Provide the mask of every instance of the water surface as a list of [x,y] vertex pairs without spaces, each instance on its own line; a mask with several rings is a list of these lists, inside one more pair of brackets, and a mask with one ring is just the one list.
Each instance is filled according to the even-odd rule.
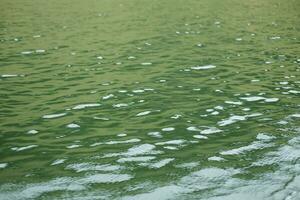
[[287,199],[300,199],[300,78],[299,17],[300,1],[268,0],[263,1],[213,0],[131,0],[49,1],[41,0],[15,1],[1,0],[0,31],[0,199],[165,199]]

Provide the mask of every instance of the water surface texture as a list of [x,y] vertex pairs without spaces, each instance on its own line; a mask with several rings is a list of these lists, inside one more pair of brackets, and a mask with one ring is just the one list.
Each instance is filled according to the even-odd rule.
[[300,0],[294,0],[142,0],[0,0],[0,193],[0,200],[53,199],[81,200],[106,199],[159,199],[251,200],[255,199],[290,200],[300,199],[300,39]]

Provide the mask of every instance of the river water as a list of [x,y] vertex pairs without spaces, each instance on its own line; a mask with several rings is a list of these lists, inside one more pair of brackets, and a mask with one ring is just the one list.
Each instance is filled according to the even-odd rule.
[[247,1],[233,0],[90,0],[86,1],[70,0],[1,0],[0,27],[0,200],[15,199],[74,199],[78,200],[105,199],[171,199],[250,200],[254,199],[291,200],[300,199],[300,37],[300,0],[251,0]]

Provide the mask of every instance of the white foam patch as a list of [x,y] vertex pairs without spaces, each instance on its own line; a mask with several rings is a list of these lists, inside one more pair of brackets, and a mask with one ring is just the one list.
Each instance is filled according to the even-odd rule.
[[21,53],[21,54],[26,55],[32,54],[34,52],[32,51],[24,51],[22,52]]
[[8,165],[8,163],[0,163],[0,169],[3,169],[7,167]]
[[18,147],[12,147],[11,149],[18,152],[18,151],[22,151],[34,148],[38,147],[38,145],[28,145],[30,146]]
[[58,165],[62,164],[67,160],[65,159],[58,159],[54,161],[50,164],[53,165]]
[[187,142],[185,141],[187,140],[172,140],[168,141],[155,143],[155,145],[181,145]]
[[148,62],[143,62],[145,63],[141,63],[141,65],[145,66],[152,65],[152,63]]
[[74,144],[72,145],[67,146],[68,149],[78,148],[82,146],[83,145]]
[[151,136],[151,137],[162,138],[162,136],[160,132],[150,132],[146,134],[150,136]]
[[173,119],[177,119],[181,117],[183,115],[177,114],[171,117]]
[[194,138],[199,139],[208,139],[208,137],[207,136],[199,135],[193,135]]
[[300,94],[300,91],[294,90],[289,90],[288,93],[295,94]]
[[191,69],[196,70],[203,70],[215,68],[217,67],[214,65],[206,65],[204,66],[195,66],[191,67]]
[[79,128],[81,127],[77,124],[73,123],[69,124],[68,123],[67,128]]
[[218,110],[224,110],[224,107],[222,106],[215,106],[214,108]]
[[151,113],[151,111],[143,111],[145,112],[141,112],[136,115],[137,116],[142,116],[147,115]]
[[[230,169],[210,168],[206,168],[201,170],[200,170],[183,177],[174,183],[166,186],[158,187],[149,192],[139,194],[132,196],[127,196],[122,198],[122,200],[137,200],[141,199],[145,200],[158,199],[162,200],[175,199],[185,199],[179,197],[191,193],[203,190],[207,190],[215,188],[221,188],[224,183],[231,177],[236,174],[240,172],[239,170]],[[198,197],[199,199],[199,193],[197,193]]]
[[131,157],[141,155],[149,155],[160,154],[161,152],[162,151],[157,151],[155,150],[156,146],[151,144],[141,144],[143,145],[138,145],[131,148],[126,151],[128,152],[114,153],[110,153],[103,156],[104,158],[107,157],[113,157],[120,156]]
[[219,122],[218,123],[219,126],[225,126],[235,123],[239,121],[243,121],[247,119],[246,116],[243,116],[236,115],[232,116],[227,119],[225,119]]
[[106,96],[101,97],[103,98],[101,99],[106,100],[111,98],[114,97],[114,94],[110,94]]
[[271,199],[298,200],[300,196],[300,164],[298,163],[300,155],[300,136],[292,139],[285,145],[263,156],[254,166],[275,165],[277,169],[264,173],[260,173],[255,177],[251,179],[238,178],[236,175],[244,172],[248,167],[241,169],[237,169],[227,168],[223,169],[212,167],[214,168],[207,168],[191,173],[175,182],[146,191],[141,191],[141,193],[130,196],[123,197],[122,199],[128,199],[132,200],[139,199],[160,199],[164,200],[171,199],[196,199],[219,200],[236,200],[245,199],[249,200],[256,199]]
[[196,167],[199,166],[199,162],[187,162],[189,163],[184,163],[176,165],[175,166],[175,167],[180,168],[184,168],[191,169]]
[[41,118],[48,119],[57,118],[67,115],[67,113],[60,113],[56,114],[45,115]]
[[173,150],[178,150],[178,147],[174,146],[163,146],[164,149]]
[[167,132],[174,131],[176,129],[172,127],[165,127],[167,128],[162,128],[162,131]]
[[[126,174],[109,173],[105,174],[90,174],[86,176],[82,177],[78,177],[74,178],[66,177],[57,178],[50,181],[31,184],[25,185],[10,184],[6,189],[2,189],[0,193],[0,200],[9,200],[13,199],[16,200],[33,199],[37,199],[42,195],[46,193],[61,191],[67,192],[70,191],[80,191],[88,189],[90,184],[111,183],[117,183],[127,181],[133,178],[133,176]],[[90,199],[89,197],[85,199]]]
[[129,105],[125,103],[120,103],[118,104],[114,104],[113,106],[114,108],[127,107]]
[[142,156],[138,157],[127,157],[118,159],[117,162],[121,163],[130,162],[146,162],[154,159],[157,157],[151,156]]
[[93,103],[91,104],[80,104],[73,107],[72,109],[76,110],[88,108],[101,106],[102,105],[97,103]]
[[268,142],[275,138],[276,137],[269,136],[265,134],[261,133],[259,133],[256,138],[259,140],[257,141],[255,141],[250,144],[246,146],[243,146],[238,148],[225,151],[220,152],[221,155],[237,155],[246,153],[252,151],[266,148],[274,146],[274,144]]
[[38,49],[34,51],[37,53],[45,53],[47,51],[43,49]]
[[209,161],[216,161],[220,162],[221,161],[225,161],[225,159],[221,157],[215,156],[211,156],[213,157],[209,157],[208,160]]
[[161,160],[157,162],[149,164],[148,167],[151,168],[155,168],[157,169],[165,166],[174,160],[176,159],[173,158],[168,158]]
[[243,103],[239,101],[225,101],[225,103],[235,105],[242,105]]
[[140,142],[141,140],[137,138],[133,138],[133,139],[124,140],[114,141],[102,142],[94,143],[89,146],[93,146],[92,147],[94,146],[105,145],[111,145],[120,144],[135,143]]
[[132,90],[133,93],[142,93],[146,90],[139,89],[137,90]]
[[264,133],[259,133],[256,138],[256,139],[261,140],[271,140],[277,138],[275,136],[271,136]]
[[110,145],[117,144],[121,144],[132,143],[136,143],[142,141],[140,139],[136,138],[127,140],[119,141],[113,141],[105,142],[104,144]]
[[76,164],[71,164],[66,167],[66,169],[70,169],[76,171],[76,172],[89,171],[116,171],[121,169],[122,167],[118,165],[114,165],[106,164],[100,165],[93,163],[74,163]]
[[276,102],[280,100],[277,98],[267,98],[260,96],[250,96],[248,97],[240,97],[240,99],[245,100],[249,102],[252,102],[264,100],[264,101],[269,103],[274,102]]
[[222,130],[215,127],[211,127],[207,129],[201,131],[200,133],[205,135],[210,134],[218,133],[222,132]]
[[271,102],[276,102],[280,100],[277,98],[266,98],[265,101],[266,102],[270,103]]
[[300,118],[300,114],[296,113],[296,114],[289,115],[288,117],[296,118]]
[[3,78],[8,78],[17,77],[20,75],[14,74],[4,74],[0,76]]
[[202,131],[198,128],[193,126],[191,126],[186,129],[189,131],[193,131],[198,132]]
[[33,129],[31,130],[30,130],[26,133],[29,134],[37,134],[38,132],[38,131]]
[[252,113],[254,114],[244,115],[245,116],[235,115],[231,116],[227,119],[224,119],[218,122],[217,124],[220,126],[225,126],[235,123],[239,121],[244,121],[248,119],[248,118],[260,116],[263,114],[259,113]]

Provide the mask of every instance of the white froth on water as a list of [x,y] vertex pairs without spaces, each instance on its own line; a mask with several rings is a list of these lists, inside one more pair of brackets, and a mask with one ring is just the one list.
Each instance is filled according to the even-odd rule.
[[79,128],[81,127],[77,124],[73,123],[69,124],[68,123],[67,128]]
[[132,90],[133,93],[141,93],[146,92],[142,89],[138,89],[136,90]]
[[137,157],[127,157],[118,159],[117,162],[121,163],[130,162],[146,162],[154,159],[157,157],[151,156],[141,156]]
[[125,103],[120,103],[118,104],[114,104],[113,106],[114,108],[127,107],[129,105]]
[[162,131],[167,132],[174,131],[176,129],[172,127],[165,127],[167,128],[162,128]]
[[67,160],[65,159],[58,159],[54,161],[50,164],[53,165],[57,165],[62,164]]
[[222,132],[222,130],[215,127],[210,127],[210,128],[203,130],[199,133],[203,134],[210,134]]
[[296,118],[300,118],[300,114],[296,113],[296,114],[289,115],[288,117]]
[[97,107],[101,105],[102,104],[95,103],[91,103],[93,104],[81,104],[77,105],[72,108],[73,109],[75,110],[88,108],[93,107]]
[[254,114],[244,115],[245,116],[235,115],[231,116],[227,119],[224,119],[218,122],[217,124],[220,126],[225,126],[235,123],[239,121],[243,121],[247,119],[247,118],[260,116],[263,114],[259,113],[252,113]]
[[187,162],[189,163],[184,163],[175,165],[175,167],[180,168],[184,168],[191,169],[196,167],[199,166],[199,162]]
[[232,124],[239,121],[243,121],[247,119],[246,116],[241,116],[236,115],[232,116],[227,119],[225,119],[219,122],[218,123],[219,126],[224,126]]
[[150,132],[146,134],[150,136],[151,136],[151,137],[162,138],[162,136],[160,132]]
[[152,65],[152,63],[150,62],[144,62],[140,64],[144,66]]
[[94,143],[89,146],[95,147],[93,146],[106,145],[111,145],[120,144],[135,143],[140,142],[141,140],[137,138],[132,138],[134,139],[122,140],[116,141],[100,142]]
[[67,146],[68,149],[78,148],[82,146],[83,145],[74,144],[72,145]]
[[222,106],[215,106],[214,109],[220,110],[224,110],[224,107]]
[[142,116],[147,115],[151,113],[151,111],[143,111],[145,112],[141,112],[136,115],[137,116]]
[[221,157],[217,156],[211,156],[213,157],[209,157],[208,160],[209,161],[220,161],[218,162],[222,161],[225,161],[225,159]]
[[100,120],[107,121],[111,120],[109,118],[101,117],[93,117],[93,119]]
[[103,98],[101,99],[106,100],[111,98],[114,97],[114,94],[110,94],[106,96],[101,97]]
[[142,144],[140,145],[139,145],[132,147],[127,150],[127,152],[114,153],[110,153],[106,154],[103,156],[104,158],[109,157],[123,156],[128,157],[136,156],[141,155],[150,155],[159,154],[162,152],[160,151],[155,150],[156,146],[151,144]]
[[267,134],[259,133],[256,138],[257,138],[258,141],[255,141],[250,144],[246,146],[244,146],[237,148],[229,150],[223,151],[220,152],[221,155],[237,155],[246,153],[252,151],[266,148],[274,146],[274,143],[270,143],[271,140],[275,138],[276,137],[265,135]]
[[90,171],[116,171],[121,169],[122,167],[118,165],[103,164],[101,165],[93,163],[74,163],[76,164],[71,164],[66,167],[66,169],[71,169],[77,171],[75,172]]
[[239,101],[225,101],[225,103],[235,105],[242,105],[243,103]]
[[8,163],[0,163],[0,169],[3,169],[7,167],[8,165]]
[[31,130],[30,130],[26,133],[29,134],[37,134],[39,132],[37,130],[33,129]]
[[27,145],[29,146],[19,147],[12,147],[11,149],[15,151],[22,151],[34,148],[38,147],[38,145]]
[[38,49],[34,51],[37,53],[45,53],[47,51],[43,49]]
[[[100,174],[88,174],[83,177],[73,177],[75,178],[67,177],[62,177],[53,179],[49,181],[37,183],[30,184],[23,186],[15,184],[11,184],[6,190],[0,192],[0,199],[4,200],[15,199],[13,200],[35,199],[39,199],[40,196],[46,193],[62,191],[68,192],[81,191],[88,189],[91,184],[111,183],[115,183],[127,181],[133,178],[133,176],[128,174],[108,173],[104,174],[102,173]],[[90,199],[89,197],[84,199]]]
[[141,141],[141,140],[137,138],[133,138],[135,139],[131,139],[122,141],[113,141],[105,142],[104,144],[110,145],[117,144],[121,144],[132,143],[136,143]]
[[276,102],[280,100],[277,98],[268,98],[260,96],[250,96],[248,97],[240,97],[240,99],[245,100],[249,102],[259,101],[264,100],[264,101],[269,103],[272,102]]
[[32,54],[34,52],[32,51],[24,51],[22,52],[21,53],[21,54],[26,55]]
[[148,192],[142,193],[132,196],[127,196],[122,198],[122,200],[136,200],[143,199],[147,200],[154,199],[166,200],[171,199],[183,199],[184,195],[195,192],[203,190],[207,190],[217,188],[221,188],[227,181],[230,178],[234,175],[240,172],[239,170],[231,169],[210,168],[206,168],[195,172],[193,172],[183,177],[174,183],[165,186],[159,187]]
[[186,129],[189,131],[193,131],[198,132],[202,131],[198,128],[193,126],[191,126]]
[[295,94],[300,94],[300,91],[294,90],[289,90],[288,93]]
[[208,139],[208,137],[207,136],[199,135],[193,135],[194,138],[199,139]]
[[174,160],[176,159],[173,158],[168,158],[161,160],[157,162],[149,164],[148,166],[149,168],[153,168],[157,169],[165,166]]
[[155,145],[181,145],[187,142],[185,141],[187,140],[181,140],[183,139],[179,140],[173,140],[162,142],[155,143]]
[[216,68],[216,66],[214,65],[206,65],[204,66],[195,66],[191,67],[191,69],[198,70],[202,70]]
[[271,136],[264,133],[259,133],[256,138],[256,139],[261,140],[271,140],[277,138],[275,136]]
[[57,114],[53,114],[45,115],[41,118],[48,119],[57,118],[67,115],[67,113],[59,113]]
[[178,150],[178,147],[174,146],[163,146],[164,149],[173,150]]
[[181,117],[183,115],[177,114],[176,114],[170,118],[175,119],[177,119]]
[[20,75],[14,74],[4,74],[0,76],[3,78],[8,78],[17,77]]

